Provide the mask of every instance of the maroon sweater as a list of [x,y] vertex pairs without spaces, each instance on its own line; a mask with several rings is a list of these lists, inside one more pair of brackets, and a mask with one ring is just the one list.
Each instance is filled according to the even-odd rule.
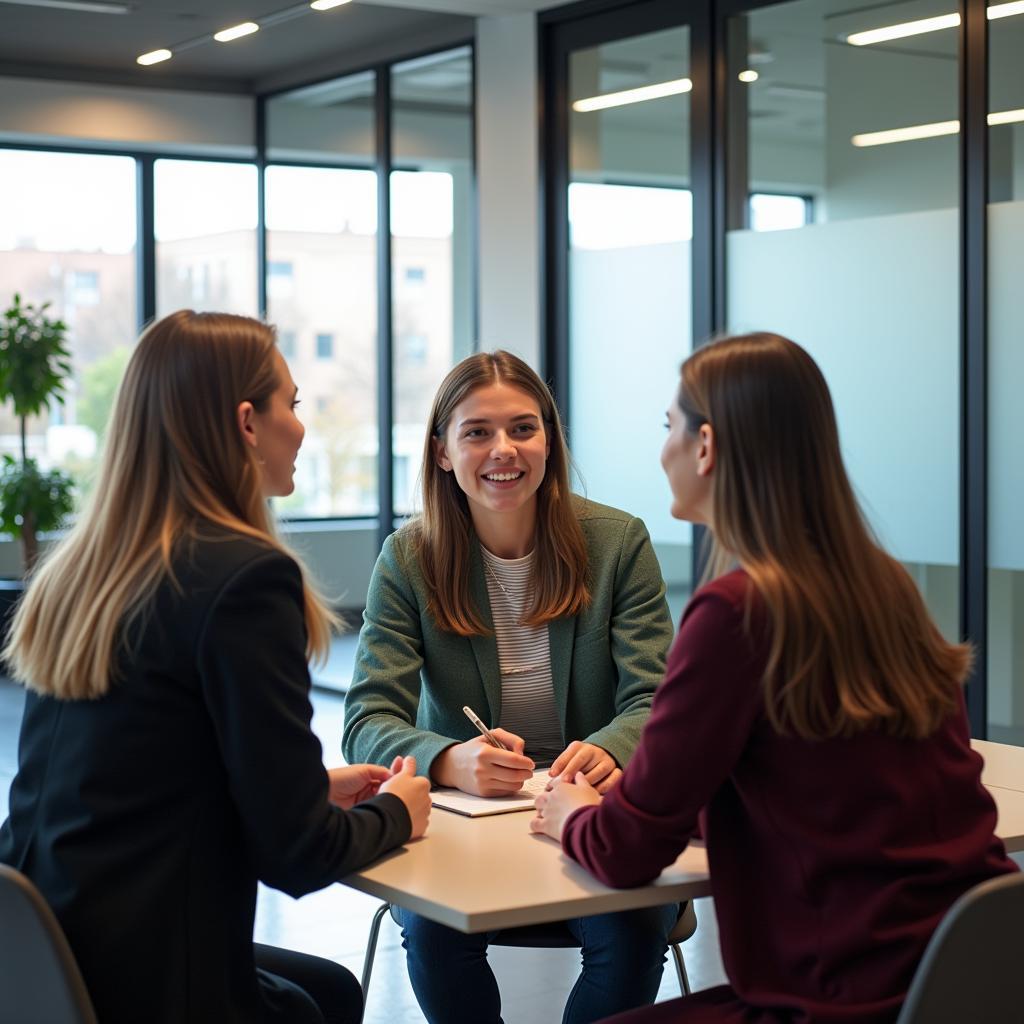
[[[707,846],[725,970],[737,996],[753,1009],[748,1019],[881,1022],[895,1019],[925,945],[943,914],[961,893],[986,878],[1017,869],[994,834],[996,807],[980,781],[982,758],[972,751],[963,709],[925,741],[898,739],[876,732],[814,742],[777,735],[764,715],[760,680],[767,655],[763,607],[746,574],[739,569],[701,589],[688,606],[640,744],[620,782],[600,804],[574,813],[563,834],[564,851],[606,884],[623,888],[648,882],[681,853],[700,823]],[[744,629],[744,602],[751,591],[753,628]]]

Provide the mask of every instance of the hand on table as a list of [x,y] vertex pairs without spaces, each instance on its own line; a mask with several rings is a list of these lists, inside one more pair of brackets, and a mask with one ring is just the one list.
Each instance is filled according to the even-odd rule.
[[572,781],[566,781],[568,776],[556,781],[551,789],[539,795],[535,802],[536,815],[530,822],[531,832],[544,834],[560,842],[565,822],[572,813],[579,808],[600,803],[603,796],[588,782],[584,772],[578,772]]
[[355,805],[376,795],[381,785],[392,777],[392,771],[382,766],[366,764],[358,764],[328,769],[329,787],[329,800],[333,804],[347,810]]
[[573,741],[552,764],[549,773],[553,778],[560,776],[572,781],[578,773],[583,773],[588,783],[600,794],[604,794],[621,779],[622,772],[611,755],[601,747],[587,742]]
[[379,792],[392,794],[402,800],[410,817],[411,825],[411,839],[420,838],[426,831],[431,811],[430,782],[426,777],[417,777],[415,756],[395,757],[391,766],[389,779],[380,785]]
[[534,762],[523,754],[525,740],[499,727],[490,730],[494,737],[511,749],[505,750],[492,746],[481,736],[447,748],[434,760],[431,770],[434,781],[439,785],[456,788],[467,793],[489,797],[517,792],[531,776],[535,767]]

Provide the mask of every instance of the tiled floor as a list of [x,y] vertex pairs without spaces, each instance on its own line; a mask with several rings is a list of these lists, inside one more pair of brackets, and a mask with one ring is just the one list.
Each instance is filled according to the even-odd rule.
[[[260,888],[255,939],[336,959],[360,975],[370,919],[379,901],[337,884],[297,901],[270,889]],[[578,950],[537,950],[494,947],[490,956],[503,993],[504,1024],[556,1024],[561,1018],[561,1007],[578,971]],[[367,1000],[366,1024],[412,1024],[423,1020],[408,983],[398,929],[386,918],[380,936],[374,972]],[[718,949],[717,930],[711,900],[702,900],[697,903],[698,932],[683,948],[692,987],[698,989],[721,983],[724,977]],[[0,678],[0,820],[6,817],[9,785],[15,771],[17,733],[23,699],[23,691]],[[314,694],[314,727],[324,746],[324,760],[329,765],[341,763],[340,740],[343,718],[343,700],[337,693],[318,689]],[[352,641],[340,640],[323,675],[316,676],[331,685],[350,678]],[[671,963],[667,964],[659,999],[672,998],[680,994]]]

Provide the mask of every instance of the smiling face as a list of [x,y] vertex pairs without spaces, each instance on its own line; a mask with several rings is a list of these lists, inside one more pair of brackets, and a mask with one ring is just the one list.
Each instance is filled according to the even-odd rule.
[[468,501],[471,515],[479,531],[482,521],[534,516],[537,492],[544,478],[549,445],[546,429],[536,400],[519,388],[498,382],[475,389],[455,407],[443,437],[434,439],[434,450],[437,463],[444,471],[452,473]]
[[294,489],[293,477],[296,457],[304,437],[304,427],[296,415],[297,389],[286,362],[279,351],[274,351],[275,370],[279,383],[262,412],[251,412],[255,452],[260,462],[264,494],[268,497],[281,497],[291,494]]

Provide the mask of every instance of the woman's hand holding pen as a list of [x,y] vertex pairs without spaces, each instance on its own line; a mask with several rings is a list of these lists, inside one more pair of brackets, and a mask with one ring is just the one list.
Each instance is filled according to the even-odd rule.
[[616,784],[623,773],[611,755],[602,748],[592,743],[573,741],[554,762],[548,773],[553,777],[563,776],[567,779],[574,779],[578,773],[583,773],[591,786],[595,787],[598,793],[604,794]]
[[539,795],[535,802],[536,815],[530,822],[530,831],[543,834],[561,842],[562,832],[566,821],[573,812],[583,807],[600,803],[603,796],[588,782],[584,772],[579,772],[570,780],[570,776],[565,776],[554,784],[552,788]]
[[525,740],[505,730],[495,728],[490,730],[491,735],[509,749],[501,749],[492,745],[482,736],[448,747],[434,760],[431,770],[434,780],[438,785],[456,788],[467,793],[490,797],[517,792],[531,776],[535,768],[534,762],[523,754]]

